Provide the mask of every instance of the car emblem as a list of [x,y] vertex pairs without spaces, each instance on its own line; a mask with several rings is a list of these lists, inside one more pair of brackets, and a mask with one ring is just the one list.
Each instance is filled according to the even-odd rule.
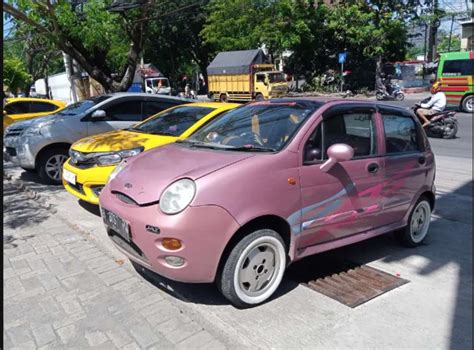
[[124,187],[129,189],[133,187],[131,183],[126,183],[125,182]]

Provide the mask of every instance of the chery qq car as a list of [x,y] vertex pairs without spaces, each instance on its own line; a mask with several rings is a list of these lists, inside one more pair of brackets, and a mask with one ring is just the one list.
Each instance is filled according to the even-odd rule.
[[117,167],[100,196],[102,215],[109,237],[131,260],[170,279],[185,282],[216,282],[223,295],[238,307],[252,306],[267,300],[278,287],[288,264],[306,256],[350,244],[396,230],[402,242],[410,247],[420,244],[426,237],[435,200],[435,160],[428,141],[416,117],[408,110],[378,103],[291,98],[251,103],[233,110],[203,127],[188,139],[148,151],[125,161]]

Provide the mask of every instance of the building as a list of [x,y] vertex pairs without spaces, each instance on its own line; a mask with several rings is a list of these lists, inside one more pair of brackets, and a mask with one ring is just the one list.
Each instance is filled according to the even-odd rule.
[[474,51],[474,21],[472,18],[469,20],[461,22],[462,29],[461,40],[461,51]]

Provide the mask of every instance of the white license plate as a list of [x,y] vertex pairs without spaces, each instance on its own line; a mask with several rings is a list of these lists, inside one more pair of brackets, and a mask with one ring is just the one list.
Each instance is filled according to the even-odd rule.
[[102,210],[101,214],[104,222],[106,226],[110,227],[113,230],[122,236],[126,241],[130,241],[130,231],[128,223],[124,220],[114,213],[105,209],[102,208]]
[[65,169],[63,169],[63,179],[70,183],[74,185],[76,184],[76,175],[73,173]]

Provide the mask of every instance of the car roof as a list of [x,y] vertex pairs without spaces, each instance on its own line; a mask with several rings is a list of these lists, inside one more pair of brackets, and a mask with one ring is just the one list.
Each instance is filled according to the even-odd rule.
[[124,97],[143,97],[165,99],[179,101],[187,101],[191,102],[195,100],[193,100],[180,97],[166,95],[154,94],[147,93],[131,92],[115,92],[117,93],[104,94],[113,98]]
[[204,107],[218,109],[230,109],[235,108],[242,105],[242,104],[237,103],[217,102],[193,102],[195,103],[191,103],[183,105],[181,106],[187,106],[200,107]]
[[7,98],[6,101],[7,103],[23,101],[24,102],[44,102],[54,104],[59,104],[66,105],[65,101],[57,100],[45,99],[41,98],[21,97],[10,97],[12,98]]
[[[336,97],[326,96],[305,96],[303,97],[287,97],[272,99],[264,102],[277,103],[285,103],[303,101],[309,101],[318,102],[322,105],[329,104],[341,105],[350,104],[356,104],[369,105],[387,108],[392,109],[396,109],[402,111],[409,111],[408,107],[398,106],[374,100],[360,99],[353,99]],[[253,103],[258,103],[257,101]]]

